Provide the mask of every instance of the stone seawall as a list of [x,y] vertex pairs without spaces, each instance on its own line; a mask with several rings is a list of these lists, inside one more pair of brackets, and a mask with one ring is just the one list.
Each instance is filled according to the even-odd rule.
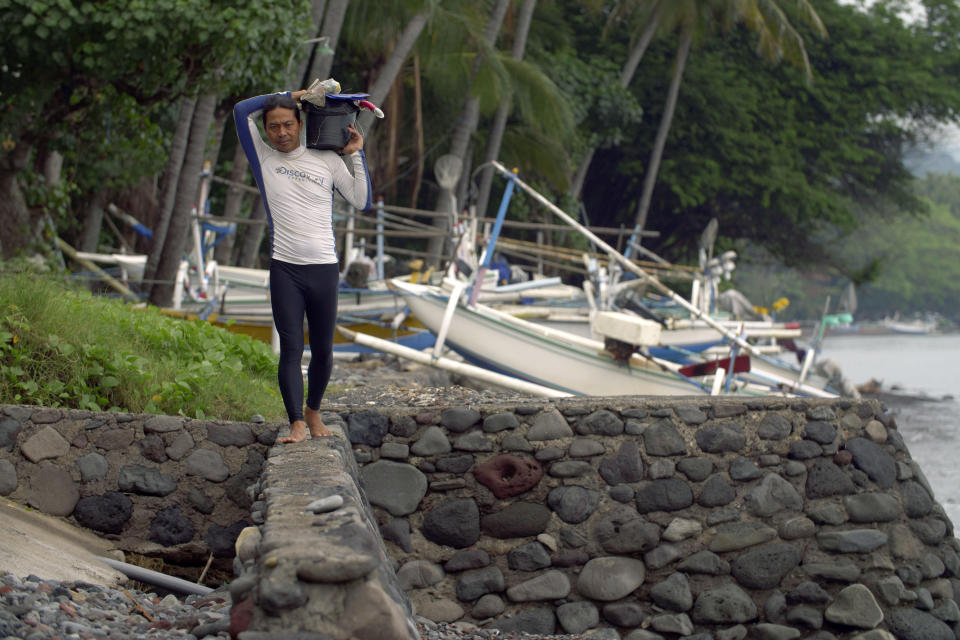
[[[370,408],[331,406],[324,420],[343,436],[269,448],[279,425],[229,424],[156,416],[133,416],[4,406],[0,415],[0,494],[71,519],[142,551],[191,555],[238,550],[240,574],[230,587],[245,640],[311,632],[328,637],[412,637],[408,605],[427,618],[532,633],[572,633],[599,640],[854,638],[861,640],[946,640],[959,637],[960,544],[892,418],[876,402],[703,398],[580,398],[502,405]],[[361,609],[384,612],[372,627],[358,622]]]
[[4,405],[0,409],[0,494],[50,515],[63,516],[114,541],[122,551],[161,556],[171,561],[187,563],[205,560],[210,553],[227,558],[234,556],[234,541],[241,530],[252,523],[252,486],[257,482],[266,455],[280,425],[193,420],[183,417],[110,413]]
[[596,398],[532,402],[528,405],[339,412],[341,426],[353,444],[366,497],[373,506],[385,541],[398,566],[398,578],[420,615],[439,621],[461,620],[511,631],[579,633],[585,637],[642,640],[661,638],[836,638],[929,640],[954,639],[960,614],[954,594],[960,595],[958,543],[920,468],[911,458],[894,421],[877,402],[634,398]]

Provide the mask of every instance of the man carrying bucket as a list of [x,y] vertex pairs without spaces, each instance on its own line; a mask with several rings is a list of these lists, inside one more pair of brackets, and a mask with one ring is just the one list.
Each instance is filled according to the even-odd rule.
[[[337,190],[355,208],[365,210],[371,207],[371,188],[363,152],[363,138],[352,124],[347,127],[342,148],[310,148],[301,144],[301,99],[308,91],[303,90],[254,97],[240,102],[233,108],[238,138],[248,159],[266,210],[271,242],[270,289],[273,317],[280,339],[279,388],[290,423],[290,434],[277,442],[301,442],[307,438],[333,435],[320,419],[319,407],[331,374],[333,362],[332,350],[337,311],[339,272],[333,226],[333,189]],[[311,353],[307,376],[307,396],[305,410],[301,364],[304,347],[303,322],[306,315]],[[326,95],[328,103],[340,99],[355,104],[355,96]],[[258,116],[262,122],[269,144],[263,140],[256,124]],[[348,157],[353,169],[352,177],[343,159]]]

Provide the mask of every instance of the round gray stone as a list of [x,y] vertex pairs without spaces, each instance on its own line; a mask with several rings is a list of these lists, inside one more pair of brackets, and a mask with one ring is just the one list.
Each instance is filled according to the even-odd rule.
[[806,423],[804,427],[803,434],[803,438],[811,440],[820,444],[830,444],[835,440],[837,433],[837,429],[832,424],[822,421],[814,421]]
[[835,495],[846,495],[855,493],[856,488],[849,476],[842,471],[838,466],[831,461],[821,458],[814,461],[808,472],[805,487],[805,494],[808,499],[816,499],[829,497]]
[[126,496],[117,492],[107,492],[101,496],[89,496],[80,499],[77,504],[73,513],[74,517],[81,526],[105,533],[119,534],[132,514],[132,501]]
[[782,415],[774,413],[768,413],[761,422],[758,428],[758,435],[761,439],[770,440],[785,440],[792,433],[792,426],[788,420]]
[[28,477],[28,488],[26,500],[29,505],[46,514],[57,516],[67,516],[72,513],[80,497],[78,488],[67,471],[51,463],[43,462]]
[[740,585],[753,589],[770,589],[778,586],[785,575],[799,564],[801,559],[801,552],[796,546],[785,543],[778,543],[758,548],[749,550],[739,555],[731,564],[731,573]]
[[895,461],[881,446],[866,438],[854,438],[848,441],[843,445],[853,456],[853,463],[860,469],[868,474],[871,479],[881,488],[885,489],[893,486],[897,477]]
[[722,524],[717,527],[714,537],[709,544],[709,549],[718,553],[737,550],[763,543],[776,538],[777,534],[776,530],[761,522],[753,521],[745,521],[743,522],[734,522]]
[[383,441],[384,436],[389,432],[390,424],[388,416],[372,411],[359,411],[349,415],[347,423],[347,431],[349,439],[352,444],[362,444],[374,447],[379,447]]
[[610,411],[605,409],[601,409],[586,416],[578,421],[576,431],[581,435],[619,436],[624,432],[624,425],[623,421]]
[[176,490],[177,483],[173,477],[158,470],[136,465],[129,465],[120,469],[118,476],[118,486],[121,491],[137,493],[142,495],[165,496]]
[[165,546],[171,546],[188,542],[194,537],[195,529],[191,520],[181,514],[179,506],[173,505],[158,511],[150,523],[150,540]]
[[64,455],[69,451],[70,445],[57,430],[50,426],[46,426],[28,438],[21,446],[21,454],[30,461],[36,463],[48,459],[57,458]]
[[109,464],[105,457],[98,453],[94,452],[77,459],[76,463],[80,471],[82,481],[86,482],[90,482],[104,478],[108,472]]
[[605,457],[600,463],[598,471],[601,476],[611,486],[623,483],[630,483],[637,482],[643,478],[643,465],[638,446],[634,440],[626,440],[620,446],[615,454]]
[[955,640],[954,634],[949,626],[932,615],[914,608],[896,608],[888,611],[886,621],[888,629],[894,633],[899,640]]
[[911,480],[900,484],[900,491],[903,498],[903,505],[904,511],[909,518],[921,518],[927,515],[933,510],[934,502],[928,490],[919,483]]
[[636,490],[636,500],[637,508],[640,513],[647,513],[655,511],[674,511],[686,508],[693,504],[693,494],[688,484],[678,478],[671,478],[652,481]]
[[595,522],[593,533],[595,538],[606,552],[614,554],[630,554],[651,550],[660,542],[660,530],[658,525],[645,519],[632,509],[626,508],[618,508],[604,515]]
[[656,604],[665,609],[671,611],[684,612],[689,610],[693,605],[693,597],[689,582],[683,573],[676,572],[654,585],[650,590],[650,596]]
[[669,419],[663,419],[648,427],[643,434],[644,446],[648,455],[657,456],[667,456],[684,455],[686,451],[686,443],[681,435]]
[[700,593],[696,599],[692,613],[692,617],[695,622],[703,624],[736,624],[750,621],[756,618],[758,613],[756,605],[748,594],[734,584],[726,584],[713,589],[707,589]]
[[645,576],[645,564],[636,558],[617,556],[605,556],[590,560],[583,568],[578,578],[576,587],[578,592],[585,598],[607,602],[618,600],[627,596],[635,590],[643,583]]
[[18,485],[18,479],[15,466],[8,460],[2,459],[0,462],[0,495],[8,495],[15,491]]
[[842,589],[824,612],[824,616],[828,621],[846,626],[867,629],[873,629],[883,621],[884,614],[868,587],[862,584],[855,584]]
[[471,612],[474,619],[481,620],[501,614],[505,609],[505,604],[499,596],[492,594],[485,594],[478,599]]
[[742,427],[733,423],[716,423],[698,430],[695,436],[698,445],[704,452],[711,453],[737,452],[743,450],[746,444],[746,439]]
[[709,508],[723,506],[728,504],[734,500],[736,496],[736,492],[733,486],[729,484],[723,476],[719,474],[714,474],[707,479],[704,483],[697,498],[697,504]]
[[187,475],[200,476],[212,482],[222,482],[228,478],[230,474],[229,469],[218,452],[210,449],[198,449],[191,453],[185,460],[185,471]]
[[207,439],[212,442],[221,446],[229,446],[244,447],[253,444],[256,440],[252,430],[248,425],[241,423],[229,423],[225,424],[215,423],[209,423],[207,426]]
[[[899,518],[901,514],[900,502],[893,495],[882,493],[871,492],[845,496],[843,502],[851,522],[858,523],[883,522],[891,521]],[[905,499],[904,510],[909,509]]]
[[451,446],[444,430],[436,426],[430,426],[423,432],[418,440],[412,445],[410,449],[413,454],[417,456],[432,456],[451,452]]
[[501,412],[486,416],[483,421],[483,431],[490,433],[494,433],[509,429],[514,429],[519,426],[519,422],[515,414],[508,412]]
[[191,435],[188,432],[184,431],[177,435],[165,450],[166,455],[171,459],[176,460],[180,460],[186,456],[193,448],[195,443]]
[[868,553],[887,543],[888,535],[875,529],[858,529],[854,530],[820,532],[817,537],[820,546],[826,550],[844,553]]
[[566,419],[558,410],[551,408],[537,415],[526,435],[527,440],[532,441],[546,441],[570,437],[574,435],[573,431]]
[[551,601],[566,598],[571,589],[569,578],[562,572],[558,570],[549,570],[530,579],[508,588],[506,592],[508,598],[514,602]]
[[550,555],[544,546],[539,542],[531,542],[515,548],[507,553],[507,559],[509,568],[514,570],[523,571],[535,571],[551,566],[551,560]]
[[753,461],[743,456],[739,456],[730,463],[729,474],[732,479],[739,482],[747,482],[761,477],[763,473]]
[[574,458],[585,457],[591,457],[605,453],[604,445],[599,441],[588,438],[576,438],[571,444],[568,451],[569,456]]
[[426,476],[412,465],[382,459],[364,466],[360,471],[360,482],[368,499],[372,504],[385,508],[392,516],[403,516],[415,512],[427,491],[428,485]]
[[459,455],[441,458],[436,461],[436,467],[437,471],[448,473],[460,474],[464,473],[472,467],[474,462],[473,456],[468,454]]
[[179,417],[166,415],[156,415],[148,419],[144,424],[143,429],[145,434],[154,433],[166,433],[179,430],[183,428],[183,423],[184,419]]
[[584,521],[592,514],[598,505],[602,496],[599,492],[575,485],[556,487],[547,495],[547,504],[550,509],[555,512],[560,519],[567,523],[576,524]]
[[465,602],[469,602],[477,599],[486,594],[503,592],[505,588],[504,576],[498,567],[487,567],[480,569],[467,571],[460,576],[456,584],[456,591],[458,599]]
[[768,518],[782,511],[803,511],[803,499],[791,483],[776,474],[771,473],[766,475],[763,479],[745,498],[746,507],[749,513],[764,518]]
[[550,510],[545,506],[539,503],[517,502],[510,505],[498,512],[484,516],[482,522],[482,530],[493,537],[503,539],[535,536],[545,531],[551,515]]
[[709,457],[703,456],[698,457],[691,457],[680,460],[677,464],[677,469],[693,482],[700,482],[707,478],[711,473],[713,469],[713,462]]
[[560,605],[556,610],[556,615],[559,622],[564,631],[569,634],[580,634],[596,626],[599,622],[599,613],[597,607],[592,602],[586,601],[578,601],[576,602],[570,602]]
[[479,422],[480,418],[480,413],[473,409],[458,407],[445,409],[441,413],[440,421],[442,426],[446,427],[450,431],[456,433],[461,433],[466,431]]
[[453,443],[453,448],[458,450],[474,452],[489,452],[494,450],[494,442],[481,432],[477,431],[472,431],[456,438]]
[[451,498],[444,500],[425,514],[421,530],[427,539],[437,544],[460,548],[468,547],[477,542],[480,536],[479,519],[479,510],[475,501],[470,498]]
[[730,564],[711,551],[703,550],[693,554],[680,563],[677,568],[684,572],[689,573],[712,575],[726,575],[730,573]]
[[425,560],[415,559],[407,562],[397,570],[396,576],[400,586],[404,591],[431,586],[443,580],[445,576],[443,568],[436,564]]
[[482,549],[464,549],[466,550],[456,552],[444,565],[445,572],[456,572],[486,567],[491,564],[491,559],[488,553]]

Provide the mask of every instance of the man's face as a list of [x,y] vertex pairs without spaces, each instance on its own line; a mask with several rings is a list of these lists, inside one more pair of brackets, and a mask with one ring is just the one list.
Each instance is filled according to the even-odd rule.
[[301,125],[292,109],[281,107],[277,107],[266,113],[265,127],[268,138],[274,148],[282,152],[290,152],[296,149],[300,144],[299,137]]

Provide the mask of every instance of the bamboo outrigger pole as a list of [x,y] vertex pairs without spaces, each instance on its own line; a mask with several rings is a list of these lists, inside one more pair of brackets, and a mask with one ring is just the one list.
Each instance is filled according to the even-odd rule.
[[761,353],[745,340],[722,325],[651,275],[628,259],[538,192],[518,178],[515,173],[507,169],[497,161],[491,161],[493,168],[502,173],[509,179],[565,222],[579,231],[596,245],[607,253],[611,260],[616,260],[626,270],[641,278],[663,294],[730,340],[752,356],[761,357]]

